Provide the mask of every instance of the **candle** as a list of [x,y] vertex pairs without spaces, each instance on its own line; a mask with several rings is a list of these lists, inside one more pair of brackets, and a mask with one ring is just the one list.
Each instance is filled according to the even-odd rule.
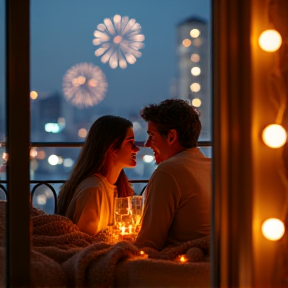
[[121,233],[123,236],[125,233],[125,226],[121,226],[123,227],[120,227]]
[[148,259],[146,258],[148,258],[148,254],[145,254],[145,252],[141,250],[139,253],[140,254],[140,258]]
[[187,258],[186,255],[179,255],[179,261],[180,263],[184,263],[187,262]]

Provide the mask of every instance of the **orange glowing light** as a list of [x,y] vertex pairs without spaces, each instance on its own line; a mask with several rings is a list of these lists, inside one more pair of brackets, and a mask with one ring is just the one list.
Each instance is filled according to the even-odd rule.
[[39,94],[35,91],[31,91],[30,94],[30,98],[34,100],[37,99],[38,95]]
[[81,138],[85,138],[87,136],[88,132],[85,128],[80,128],[78,131],[78,136]]
[[8,161],[9,155],[9,154],[4,152],[2,156],[2,158],[6,163]]
[[125,233],[125,226],[121,226],[123,227],[120,227],[121,233],[123,236]]
[[140,253],[142,255],[144,255],[144,251],[141,250]]
[[191,61],[194,62],[199,62],[200,61],[200,57],[199,54],[194,53],[194,54],[191,55]]
[[181,255],[180,258],[180,262],[182,263],[187,262],[187,259],[185,255]]
[[122,36],[119,35],[115,37],[113,41],[113,42],[117,44],[121,43],[122,39]]
[[182,42],[183,46],[187,48],[191,45],[192,41],[191,43],[191,40],[187,39],[184,39]]
[[31,148],[30,151],[30,157],[35,158],[37,155],[37,149],[35,148]]
[[44,151],[43,150],[39,150],[41,151],[38,151],[37,155],[37,159],[41,160],[45,159],[45,155],[46,156]]

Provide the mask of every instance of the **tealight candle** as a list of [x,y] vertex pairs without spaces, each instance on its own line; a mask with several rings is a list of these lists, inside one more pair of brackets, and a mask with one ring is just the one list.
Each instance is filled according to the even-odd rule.
[[121,226],[123,227],[120,227],[121,233],[123,236],[125,233],[125,226]]
[[179,261],[180,263],[184,263],[187,262],[187,257],[184,255],[179,255]]
[[145,254],[145,252],[141,250],[140,253],[141,258],[148,258],[148,254]]

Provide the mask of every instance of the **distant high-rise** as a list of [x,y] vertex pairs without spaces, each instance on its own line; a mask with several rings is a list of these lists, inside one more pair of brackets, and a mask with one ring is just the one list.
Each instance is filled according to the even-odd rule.
[[210,63],[210,52],[209,27],[206,21],[197,17],[192,17],[177,25],[177,44],[178,76],[178,98],[188,100],[200,113],[200,117],[202,125],[202,132],[199,140],[211,140],[211,126],[210,124],[211,118],[210,71],[211,70]]

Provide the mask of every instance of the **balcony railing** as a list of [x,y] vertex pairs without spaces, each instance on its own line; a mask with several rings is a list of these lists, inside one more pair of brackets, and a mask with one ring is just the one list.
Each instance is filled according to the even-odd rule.
[[[33,203],[33,198],[38,187],[45,186],[50,189],[53,195],[54,201],[54,214],[57,210],[57,197],[58,193],[57,192],[53,186],[53,184],[62,184],[67,180],[30,180],[30,184],[35,184],[32,189],[31,192],[31,200]],[[82,147],[83,143],[84,142],[31,142],[30,145],[32,147],[66,147],[64,148]],[[9,194],[7,190],[4,185],[8,183],[8,181],[6,180],[0,180],[0,189],[4,192],[7,202],[9,199]],[[212,145],[211,141],[200,141],[197,143],[198,147],[211,147]],[[149,179],[143,179],[139,180],[133,179],[129,179],[130,184],[143,183],[148,183]],[[135,141],[135,144],[140,147],[144,147],[144,141]],[[6,143],[4,142],[0,142],[0,147],[4,147],[5,149]]]

